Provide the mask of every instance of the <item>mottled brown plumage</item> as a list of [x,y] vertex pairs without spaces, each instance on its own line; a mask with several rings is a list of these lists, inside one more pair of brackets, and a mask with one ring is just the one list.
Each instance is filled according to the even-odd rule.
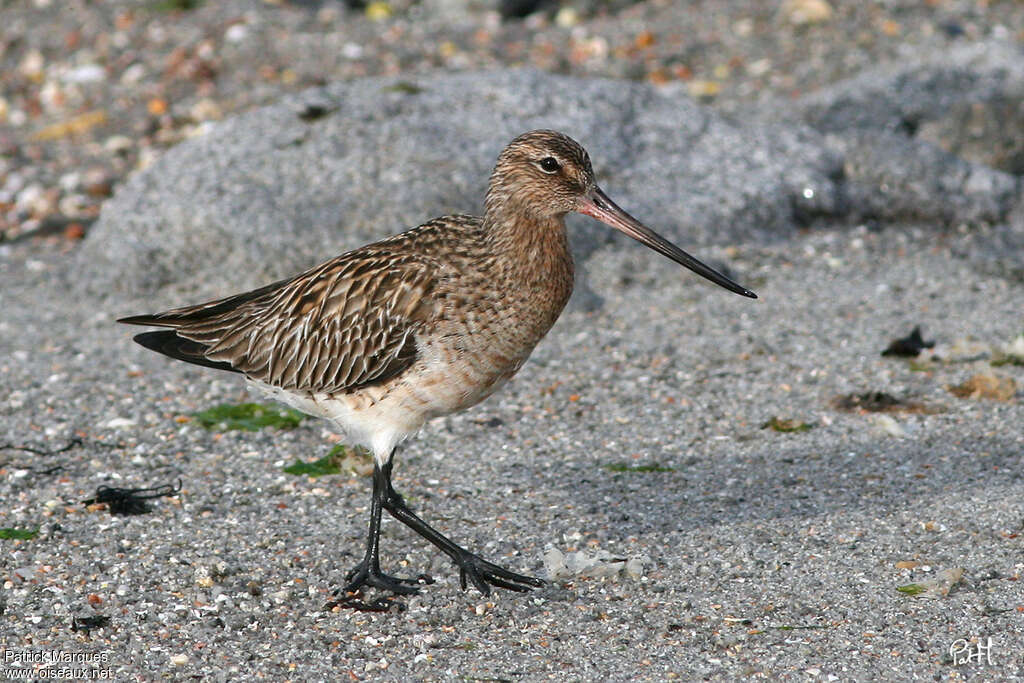
[[410,512],[390,484],[393,449],[430,418],[465,409],[482,400],[515,374],[561,313],[573,289],[573,267],[563,217],[575,210],[596,217],[719,284],[748,297],[753,294],[668,243],[614,205],[596,185],[587,152],[574,141],[555,131],[534,131],[516,138],[501,153],[491,176],[483,217],[456,215],[436,219],[401,234],[351,251],[290,279],[227,298],[150,315],[125,318],[121,322],[170,328],[135,337],[142,345],[178,359],[241,373],[256,387],[308,413],[334,421],[356,441],[370,446],[376,459],[373,506],[366,558],[349,576],[348,592],[367,584],[398,592],[413,592],[416,587],[379,572],[377,542],[382,507],[446,552],[460,567],[464,588],[468,577],[484,594],[493,585],[521,591],[540,582],[492,565],[452,543]]

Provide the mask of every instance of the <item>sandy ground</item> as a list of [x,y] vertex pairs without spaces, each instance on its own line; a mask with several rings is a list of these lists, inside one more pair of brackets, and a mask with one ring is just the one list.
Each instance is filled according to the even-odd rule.
[[[236,377],[168,361],[131,344],[129,329],[112,324],[117,312],[91,306],[55,285],[62,258],[7,246],[0,278],[4,315],[0,323],[3,527],[40,530],[32,540],[4,540],[3,655],[56,651],[86,656],[121,679],[261,676],[274,680],[353,678],[507,680],[783,677],[842,680],[974,677],[1001,681],[1024,672],[1022,553],[1024,422],[1022,367],[998,363],[999,349],[1021,333],[1022,284],[982,275],[935,236],[910,228],[877,232],[818,232],[770,248],[744,247],[732,253],[734,271],[762,297],[754,302],[711,288],[638,247],[598,253],[593,262],[607,304],[600,314],[566,313],[512,385],[465,415],[434,421],[401,452],[395,485],[426,518],[469,546],[518,570],[545,575],[545,549],[640,560],[643,577],[569,577],[528,595],[463,593],[447,560],[393,522],[385,522],[384,562],[396,572],[432,574],[438,581],[384,615],[322,608],[361,550],[370,482],[358,476],[292,477],[282,466],[324,456],[333,437],[322,423],[307,422],[292,431],[210,433],[186,417],[213,404],[249,399]],[[153,486],[181,479],[180,494],[152,501],[149,514],[122,517],[80,504],[101,486]],[[919,323],[941,360],[882,358],[880,350]],[[838,409],[835,397],[877,391],[914,403],[890,413]],[[1016,383],[1003,398],[957,397],[949,388],[990,373]],[[908,597],[898,587],[932,581],[960,568],[965,573],[944,598]],[[983,663],[954,664],[949,649],[960,639],[991,646]],[[811,427],[787,434],[762,426],[773,417]],[[83,630],[83,617],[106,617],[101,627]]]
[[[1024,367],[1014,362],[1014,342],[1024,331],[1021,277],[984,268],[985,230],[943,235],[932,226],[894,225],[882,230],[812,230],[772,246],[744,244],[710,253],[761,296],[754,302],[711,287],[634,244],[597,252],[588,266],[603,309],[567,312],[511,385],[472,412],[432,422],[400,452],[394,483],[421,515],[472,549],[514,569],[546,577],[556,555],[631,559],[632,574],[605,565],[606,577],[570,574],[531,594],[462,592],[447,560],[390,519],[384,525],[384,562],[393,573],[429,573],[438,581],[381,614],[323,608],[360,555],[369,505],[369,480],[359,475],[294,476],[282,468],[324,456],[340,436],[311,420],[292,430],[208,432],[191,415],[214,405],[252,400],[237,377],[169,361],[135,345],[115,317],[152,310],[152,300],[90,300],[64,275],[104,201],[130,172],[210,122],[326,80],[526,64],[557,72],[681,83],[703,101],[730,112],[802,94],[877,63],[976,40],[1021,36],[1020,2],[833,2],[830,19],[804,25],[776,8],[749,11],[750,3],[616,3],[613,12],[585,2],[575,18],[549,11],[520,23],[504,23],[482,3],[458,21],[396,1],[384,23],[332,3],[206,3],[197,11],[175,13],[130,3],[34,3],[4,7],[0,116],[0,431],[0,534],[0,555],[0,670],[50,678],[338,680],[730,680],[761,677],[795,680],[1024,679],[1024,406]],[[84,503],[102,486],[149,487],[181,481],[180,492],[149,501],[151,512],[123,517]],[[936,349],[916,359],[882,357],[880,351],[919,324]],[[872,411],[875,391],[901,403]],[[910,586],[933,587],[916,598],[898,590]],[[844,396],[868,400],[844,410]]]

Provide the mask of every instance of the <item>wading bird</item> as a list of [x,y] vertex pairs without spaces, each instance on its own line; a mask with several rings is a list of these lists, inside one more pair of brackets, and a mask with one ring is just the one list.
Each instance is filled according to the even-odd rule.
[[753,299],[755,294],[671,244],[614,204],[596,184],[588,153],[576,142],[558,131],[538,130],[516,137],[500,154],[490,178],[483,216],[455,215],[438,218],[400,234],[350,251],[289,279],[226,298],[158,313],[124,318],[119,322],[168,328],[136,335],[135,342],[173,358],[244,375],[250,384],[305,413],[332,421],[355,442],[370,447],[375,461],[369,526],[364,557],[346,576],[345,594],[356,595],[365,585],[402,595],[418,592],[418,580],[383,574],[379,560],[379,534],[383,509],[448,555],[459,569],[463,590],[470,583],[486,595],[492,586],[523,592],[544,584],[540,579],[512,572],[462,548],[418,517],[391,485],[395,448],[432,418],[467,409],[493,393],[519,370],[541,338],[548,332],[570,297],[575,274],[563,217],[574,211],[596,218],[724,288]]

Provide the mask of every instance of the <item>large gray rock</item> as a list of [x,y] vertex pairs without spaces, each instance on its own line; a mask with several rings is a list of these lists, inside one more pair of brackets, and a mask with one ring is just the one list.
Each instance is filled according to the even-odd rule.
[[[798,224],[797,215],[836,213],[839,194],[834,179],[841,175],[841,161],[821,144],[820,136],[807,128],[763,123],[741,127],[696,104],[682,93],[664,93],[644,84],[603,80],[580,80],[525,70],[437,76],[410,83],[378,79],[336,84],[224,121],[202,136],[183,143],[134,176],[109,201],[81,251],[74,274],[81,286],[99,294],[148,294],[164,287],[213,295],[283,277],[330,256],[448,212],[480,212],[489,172],[499,151],[514,135],[538,127],[556,128],[574,136],[590,150],[600,184],[621,206],[685,247],[788,236]],[[581,257],[612,236],[610,230],[581,217],[574,222],[574,242]]]
[[[789,121],[806,123],[826,135],[826,144],[844,160],[844,183],[849,201],[850,219],[924,223],[940,227],[1003,223],[1021,198],[1020,173],[1024,172],[1024,49],[1011,42],[994,41],[965,46],[952,52],[924,55],[902,64],[882,66],[804,97],[782,115]],[[778,117],[776,107],[760,112],[764,117]]]
[[1019,195],[1019,180],[1013,176],[979,164],[970,163],[934,145],[891,132],[854,129],[827,136],[827,144],[844,158],[844,176],[851,220],[894,223],[915,223],[941,227],[999,223],[1005,219]]
[[1010,98],[1019,101],[1024,97],[1024,49],[1016,42],[991,41],[969,44],[952,51],[917,56],[902,63],[881,65],[804,97],[794,105],[791,113],[822,132],[838,132],[860,129],[900,131],[913,136],[923,124],[943,120],[967,104],[986,106]]
[[[516,134],[538,127],[561,129],[589,147],[600,184],[626,209],[684,247],[781,239],[808,225],[870,221],[917,224],[937,228],[1005,225],[1021,204],[1021,178],[985,164],[997,158],[977,150],[1001,146],[997,138],[966,145],[943,138],[943,122],[965,107],[1003,110],[1024,100],[1024,60],[1019,47],[990,43],[865,73],[789,105],[763,108],[738,123],[695,103],[681,90],[620,81],[569,78],[527,70],[432,76],[409,83],[384,78],[334,84],[228,120],[176,148],[132,178],[105,207],[71,271],[80,287],[94,294],[120,297],[169,289],[175,296],[224,294],[292,274],[340,252],[411,227],[440,214],[480,211],[490,169],[500,149]],[[577,216],[571,222],[577,260],[617,237],[605,227]],[[956,155],[969,148],[970,160]]]

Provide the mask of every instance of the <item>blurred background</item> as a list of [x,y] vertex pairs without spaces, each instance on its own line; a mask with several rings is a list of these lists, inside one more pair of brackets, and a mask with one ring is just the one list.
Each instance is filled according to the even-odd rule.
[[634,0],[400,0],[367,2],[358,0],[6,0],[0,10],[0,243],[34,238],[58,248],[71,248],[87,234],[103,203],[132,170],[146,166],[163,151],[225,116],[275,101],[280,95],[333,81],[373,76],[528,66],[555,73],[643,81],[684,90],[710,106],[741,116],[746,106],[768,107],[807,93],[878,63],[909,59],[919,52],[993,38],[1024,41],[1024,4],[1018,0],[778,0],[773,2]]

